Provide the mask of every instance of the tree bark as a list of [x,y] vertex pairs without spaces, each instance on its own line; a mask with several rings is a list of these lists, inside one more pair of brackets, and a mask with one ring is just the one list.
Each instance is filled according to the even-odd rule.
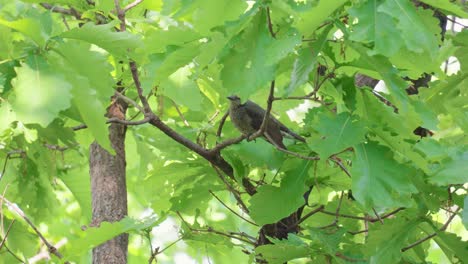
[[[114,123],[109,126],[109,133],[111,144],[117,155],[112,155],[95,142],[90,146],[90,167],[92,200],[92,226],[99,226],[101,222],[105,221],[112,222],[119,221],[127,215],[126,167],[125,152],[124,143],[126,131],[125,125]],[[128,234],[123,234],[98,246],[93,249],[93,263],[127,263]]]

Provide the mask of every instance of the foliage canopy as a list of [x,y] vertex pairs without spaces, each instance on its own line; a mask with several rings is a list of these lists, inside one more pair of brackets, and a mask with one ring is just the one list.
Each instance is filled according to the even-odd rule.
[[[468,263],[467,233],[468,219],[468,200],[466,196],[468,177],[468,30],[443,33],[437,15],[468,18],[467,6],[460,1],[423,0],[416,6],[409,0],[298,1],[268,0],[249,1],[233,0],[146,0],[126,11],[124,24],[120,23],[113,1],[51,0],[46,4],[38,0],[0,0],[0,157],[5,163],[0,176],[0,191],[7,200],[18,205],[50,242],[66,241],[59,250],[66,260],[87,264],[92,247],[123,232],[130,232],[129,263],[145,263],[150,256],[150,240],[166,247],[172,242],[150,231],[165,221],[177,222],[179,229],[172,229],[186,244],[178,243],[156,257],[163,263],[173,263],[177,252],[184,252],[200,262],[209,259],[216,263],[247,263],[261,257],[272,263],[311,261],[315,263],[443,263]],[[216,133],[228,104],[226,96],[235,94],[265,106],[273,79],[275,100],[271,112],[289,127],[306,137],[307,144],[285,140],[289,150],[316,160],[305,160],[280,151],[261,139],[233,144],[221,150],[221,155],[235,171],[231,178],[150,123],[128,126],[126,141],[127,179],[130,216],[119,222],[81,229],[91,221],[91,197],[89,173],[89,146],[94,140],[112,153],[106,114],[116,90],[141,105],[129,61],[135,61],[143,94],[160,120],[182,136],[209,150],[219,142],[239,135],[228,120],[219,139]],[[2,206],[1,238],[8,236],[5,246],[0,248],[0,263],[13,263],[33,257],[40,250],[41,240],[11,206]],[[299,232],[289,232],[287,239],[267,238],[273,243],[254,247],[260,226],[277,223],[304,205]],[[385,82],[386,91],[377,93],[372,85],[357,85],[354,78],[359,73]],[[425,74],[433,75],[426,87],[416,87],[419,93],[410,95],[406,90]],[[461,69],[450,75],[440,66],[455,56]],[[144,114],[130,102],[125,120],[142,120]],[[255,187],[256,194],[248,195],[242,186],[247,178]],[[418,126],[428,130],[432,136],[422,137],[413,133]],[[239,198],[246,204],[249,214],[238,208]],[[123,9],[134,1],[121,0],[120,5]],[[254,225],[232,213],[230,208]],[[15,218],[10,232],[5,231]],[[430,236],[429,242],[418,243]]]

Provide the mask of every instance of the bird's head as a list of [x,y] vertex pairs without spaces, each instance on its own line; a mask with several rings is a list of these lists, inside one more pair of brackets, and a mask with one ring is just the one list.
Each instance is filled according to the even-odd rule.
[[230,95],[232,96],[228,96],[227,99],[229,99],[231,103],[231,107],[236,107],[241,105],[241,99],[236,95]]

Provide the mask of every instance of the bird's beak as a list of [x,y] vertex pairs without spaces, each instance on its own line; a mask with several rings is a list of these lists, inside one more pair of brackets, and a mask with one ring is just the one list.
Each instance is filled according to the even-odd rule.
[[231,96],[225,97],[228,99],[232,101],[233,99],[234,101],[236,97],[233,95]]

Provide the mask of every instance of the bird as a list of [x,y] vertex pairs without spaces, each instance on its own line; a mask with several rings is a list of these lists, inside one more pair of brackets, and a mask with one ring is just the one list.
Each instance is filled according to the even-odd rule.
[[[248,100],[242,105],[241,100],[237,95],[231,95],[226,98],[230,100],[229,115],[231,120],[235,127],[244,135],[250,136],[259,130],[264,118],[266,112],[263,108],[252,101]],[[271,144],[282,149],[287,149],[283,142],[283,136],[290,137],[303,142],[306,142],[304,138],[293,132],[273,116],[269,115],[267,126],[264,133],[264,136],[267,140]]]

